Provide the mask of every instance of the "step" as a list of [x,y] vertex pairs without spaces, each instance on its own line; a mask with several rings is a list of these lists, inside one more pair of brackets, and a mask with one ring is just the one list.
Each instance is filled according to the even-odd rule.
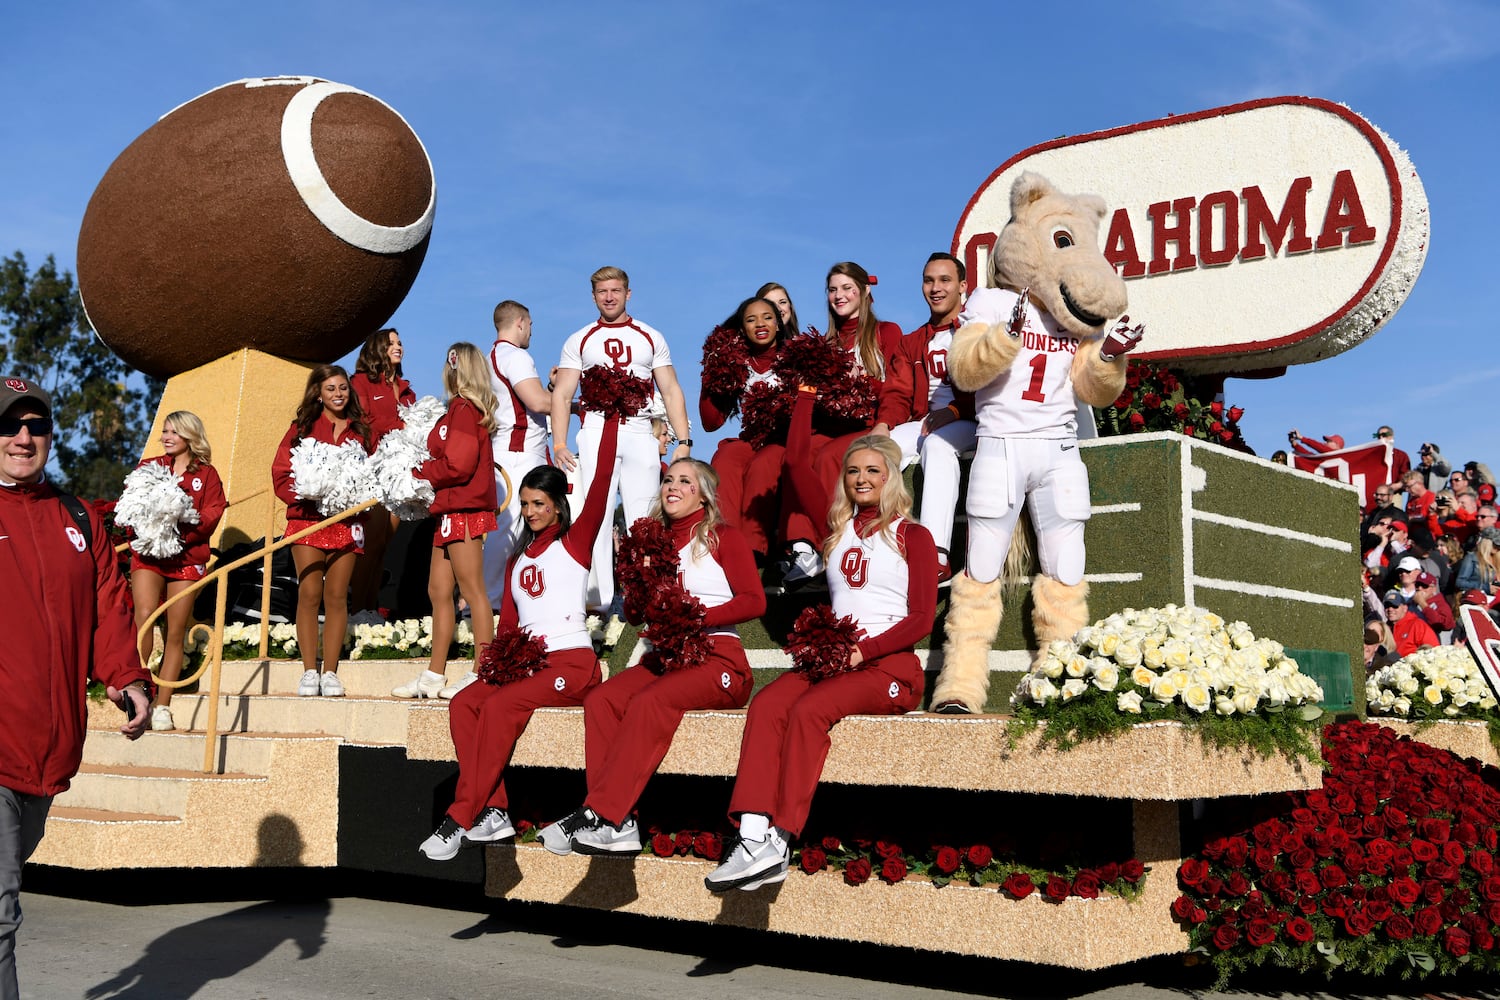
[[232,782],[266,782],[266,777],[240,773],[205,774],[200,770],[177,769],[148,766],[104,766],[85,762],[66,790],[54,802],[68,807],[113,812],[132,812],[151,815],[183,816],[186,812],[189,797],[195,790]]
[[[138,741],[130,741],[117,732],[98,730],[90,733],[85,744],[84,759],[91,765],[106,769],[117,767],[148,767],[201,772],[204,747],[203,731],[176,730],[167,732],[148,732]],[[218,749],[214,756],[216,770],[261,775],[266,774],[269,768],[276,739],[310,738],[303,736],[279,736],[227,732],[217,738]]]
[[[220,696],[216,723],[217,731],[270,734],[311,734],[335,736],[364,745],[390,745],[402,743],[406,729],[405,714],[412,702],[403,699],[350,697],[329,698],[288,695],[250,695],[228,694]],[[171,707],[178,731],[201,732],[206,729],[210,698],[201,694],[185,694],[174,697]],[[90,703],[90,726],[98,735],[104,725],[113,730],[120,722],[119,712],[111,704]],[[255,772],[259,769],[247,766],[239,769]]]
[[[275,694],[294,695],[305,669],[299,660],[224,660],[221,666],[220,692],[252,695]],[[429,660],[341,660],[337,673],[345,688],[346,696],[383,698],[389,697],[392,689],[410,681],[426,669]],[[449,662],[446,676],[454,681],[472,668],[472,660],[457,659]],[[206,688],[209,680],[206,675],[199,683],[200,688]]]

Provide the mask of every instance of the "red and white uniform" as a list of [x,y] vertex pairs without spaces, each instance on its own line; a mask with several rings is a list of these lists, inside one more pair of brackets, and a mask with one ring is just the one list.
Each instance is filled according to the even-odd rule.
[[[732,820],[744,813],[766,814],[774,825],[796,836],[803,828],[830,745],[830,729],[840,720],[853,714],[901,714],[920,705],[925,679],[913,646],[931,631],[936,606],[937,552],[930,533],[923,526],[898,518],[884,532],[877,530],[878,508],[859,509],[844,530],[828,561],[828,584],[834,614],[853,617],[867,635],[856,645],[862,656],[860,668],[814,683],[803,673],[789,671],[761,690],[749,707],[729,812]],[[808,447],[812,394],[804,394],[798,399],[788,446],[790,453]],[[790,485],[795,492],[821,493],[821,483],[800,467]],[[811,496],[805,503],[828,505],[825,497]]]
[[[483,683],[469,684],[451,700],[450,728],[460,768],[454,801],[447,814],[468,830],[487,806],[509,809],[503,776],[516,744],[537,707],[578,705],[586,692],[600,681],[600,670],[585,623],[589,559],[594,539],[604,523],[606,481],[599,479],[591,489],[578,516],[564,534],[554,524],[508,560],[506,577],[509,581],[498,605],[502,626],[518,626],[534,636],[546,638],[547,665],[533,676],[499,686]],[[611,422],[602,433],[601,456],[613,456],[619,424]]]
[[669,525],[679,549],[680,578],[686,590],[705,604],[710,653],[704,663],[658,675],[641,666],[631,667],[591,691],[585,701],[585,751],[588,794],[585,804],[616,826],[631,813],[644,787],[666,753],[684,713],[689,710],[742,708],[748,700],[754,681],[734,625],[760,616],[765,610],[765,597],[749,546],[739,532],[722,524],[715,532],[717,543],[705,550],[692,542],[693,531],[704,517],[701,511]]
[[[929,529],[938,545],[945,549],[950,545],[960,485],[960,454],[974,450],[977,443],[974,395],[954,389],[948,373],[947,356],[958,323],[957,319],[936,327],[930,322],[906,335],[883,388],[877,421],[891,427],[891,437],[903,450],[904,466],[919,459],[924,474],[920,522]],[[949,408],[957,418],[930,433],[923,433],[923,423],[929,413]]]
[[[606,323],[599,319],[571,335],[565,342],[558,367],[582,372],[599,365],[609,365],[625,370],[637,378],[652,380],[656,369],[672,366],[670,351],[664,337],[652,327],[627,316],[619,323]],[[646,515],[661,481],[659,447],[650,430],[650,411],[654,398],[637,414],[624,420],[616,457],[609,471],[611,479],[606,524],[613,521],[616,492],[623,507],[627,525]],[[612,534],[601,533],[593,552],[590,606],[605,609],[612,603],[614,594]],[[586,494],[596,472],[602,421],[597,415],[581,414],[578,436],[579,490]]]
[[[1050,316],[1029,303],[1017,355],[1009,369],[975,392],[978,444],[970,475],[967,505],[969,537],[966,571],[980,583],[998,579],[1023,502],[1028,506],[1038,541],[1040,572],[1070,586],[1082,582],[1084,567],[1084,524],[1090,516],[1088,475],[1078,451],[1078,399],[1071,382],[1071,367],[1080,343]],[[1006,289],[979,289],[971,295],[960,316],[960,325],[976,322],[1007,324],[1018,295]]]
[[495,529],[496,491],[494,477],[490,472],[493,462],[491,440],[482,423],[483,416],[475,405],[463,397],[454,396],[449,402],[447,411],[428,434],[427,447],[431,457],[413,473],[433,485],[436,495],[428,513],[441,518],[433,542],[436,547],[489,533]]
[[357,372],[350,377],[350,385],[360,402],[366,421],[371,428],[373,440],[372,445],[377,445],[385,435],[404,426],[399,414],[399,406],[414,404],[416,397],[407,380],[399,377],[395,384],[377,381],[369,372]]
[[[294,420],[278,446],[272,465],[273,488],[275,495],[287,505],[287,535],[293,534],[325,519],[314,500],[298,498],[291,472],[291,451],[303,438]],[[337,523],[303,539],[298,543],[330,552],[349,550],[358,554],[363,550],[365,513],[351,520]],[[359,441],[369,454],[374,444],[359,437],[351,424],[347,424],[341,433],[335,434],[333,423],[325,413],[319,413],[307,437],[337,446],[349,440]]]
[[[744,534],[753,551],[763,557],[768,554],[771,538],[780,517],[779,493],[782,462],[785,450],[783,443],[768,443],[757,449],[738,437],[720,440],[711,463],[720,478],[718,500],[726,522]],[[778,344],[749,355],[749,365],[740,395],[758,383],[779,384],[780,379],[774,367],[780,353]],[[736,400],[719,399],[705,394],[700,396],[699,411],[703,429],[712,432],[723,425]]]
[[532,469],[548,463],[547,443],[548,415],[528,408],[514,390],[515,386],[530,379],[540,380],[534,361],[527,350],[505,341],[496,341],[489,354],[491,386],[497,397],[496,428],[491,438],[497,497],[505,501],[496,511],[499,544],[486,547],[484,565],[486,588],[493,606],[498,607],[504,583],[506,556],[522,529],[519,494],[521,481]]
[[[209,542],[227,506],[221,479],[212,465],[203,464],[185,471],[179,478],[179,486],[190,498],[200,518],[196,524],[180,523],[179,532],[183,547],[177,556],[161,559],[144,556],[132,549],[131,570],[146,569],[170,579],[196,580],[205,575],[206,564],[211,555]],[[144,460],[141,465],[152,463],[171,467],[173,456],[163,455]]]

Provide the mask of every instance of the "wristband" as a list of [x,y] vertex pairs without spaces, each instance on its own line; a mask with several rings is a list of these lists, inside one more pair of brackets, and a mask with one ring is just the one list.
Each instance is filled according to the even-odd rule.
[[693,442],[691,438],[683,438],[677,439],[676,443],[681,446],[686,446],[690,448],[693,446]]

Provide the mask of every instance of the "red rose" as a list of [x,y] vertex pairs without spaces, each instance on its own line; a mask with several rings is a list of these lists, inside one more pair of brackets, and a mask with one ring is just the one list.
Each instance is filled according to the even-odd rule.
[[1396,903],[1405,907],[1412,907],[1420,897],[1420,887],[1416,881],[1408,876],[1403,875],[1398,877],[1391,882],[1389,888],[1389,894]]
[[799,864],[802,871],[810,875],[823,871],[827,865],[827,858],[825,852],[819,847],[808,846],[803,848],[800,854]]
[[1221,951],[1226,951],[1238,943],[1239,933],[1237,928],[1231,925],[1225,924],[1217,928],[1212,939],[1214,946]]
[[889,883],[893,884],[902,880],[906,877],[908,869],[905,860],[899,856],[893,856],[885,859],[881,869],[880,877]]
[[1210,412],[1216,417],[1222,415],[1224,408],[1223,403],[1216,400],[1209,405]]
[[1427,907],[1417,911],[1414,915],[1413,922],[1415,932],[1422,936],[1431,936],[1437,934],[1442,925],[1442,917],[1437,907]]
[[1482,879],[1477,887],[1480,897],[1487,902],[1495,902],[1500,901],[1500,876],[1489,876]]
[[1291,852],[1288,860],[1293,868],[1298,871],[1309,871],[1317,859],[1313,851],[1305,847],[1300,847]]
[[1133,430],[1138,431],[1144,429],[1146,422],[1144,416],[1138,412],[1130,412],[1128,419],[1128,423]]
[[1414,934],[1413,922],[1403,914],[1395,914],[1385,924],[1385,932],[1392,940],[1407,940]]
[[1390,919],[1394,912],[1392,905],[1388,900],[1380,899],[1371,899],[1365,904],[1364,911],[1373,921],[1379,923]]
[[860,885],[866,882],[871,875],[872,869],[868,859],[861,857],[847,862],[844,869],[844,877],[846,882],[851,885]]
[[670,834],[658,833],[652,839],[651,843],[653,854],[659,857],[670,857],[674,853],[675,845],[674,839]]
[[1181,895],[1174,900],[1171,907],[1171,911],[1174,918],[1181,921],[1186,921],[1190,919],[1192,913],[1195,908],[1195,904],[1191,898],[1185,895]]
[[961,857],[958,851],[951,847],[945,846],[938,848],[934,858],[933,865],[942,875],[951,875],[956,871],[961,861]]
[[1182,429],[1181,433],[1186,436],[1193,436],[1195,433],[1195,429],[1193,425],[1189,424],[1185,424]]
[[837,837],[829,836],[822,837],[821,845],[824,851],[830,853],[839,851],[841,848],[841,843]]
[[1275,856],[1270,848],[1263,846],[1257,846],[1250,854],[1250,860],[1259,871],[1268,873],[1274,869],[1276,862]]
[[1182,419],[1187,417],[1189,413],[1189,408],[1183,403],[1176,403],[1173,409],[1173,415],[1178,419]]
[[1108,885],[1114,882],[1120,878],[1120,864],[1113,862],[1108,862],[1095,870],[1098,880],[1101,885]]
[[1145,868],[1142,862],[1137,859],[1129,859],[1121,864],[1121,877],[1127,881],[1133,883],[1137,882],[1145,875]]
[[1158,393],[1152,392],[1148,392],[1143,395],[1142,400],[1144,406],[1149,409],[1156,409],[1160,407],[1162,403],[1162,398]]
[[1442,883],[1450,884],[1457,881],[1459,876],[1459,869],[1443,861],[1432,861],[1425,866],[1425,872],[1429,878]]
[[1029,874],[1018,871],[1012,873],[1003,884],[1003,890],[1018,899],[1025,898],[1031,894],[1036,888],[1035,882]]
[[1133,393],[1128,389],[1120,394],[1113,404],[1117,409],[1125,409],[1129,407],[1133,401],[1134,397]]
[[1466,820],[1462,820],[1453,826],[1452,833],[1452,838],[1464,845],[1471,847],[1478,843],[1479,833],[1475,824]]
[[902,856],[903,852],[900,846],[892,842],[877,840],[874,845],[874,851],[880,858],[885,859]]
[[694,840],[693,847],[694,852],[705,859],[716,861],[722,859],[723,847],[722,837],[714,833],[707,832],[699,834]]
[[1323,887],[1330,889],[1340,888],[1348,883],[1348,877],[1341,867],[1336,864],[1328,864],[1319,873],[1319,878]]
[[1245,938],[1248,944],[1254,947],[1264,947],[1270,944],[1275,940],[1276,934],[1275,928],[1268,922],[1264,920],[1253,920],[1245,927]]
[[1367,856],[1388,864],[1392,861],[1394,854],[1394,845],[1388,840],[1381,837],[1377,837],[1368,841],[1365,846]]
[[1295,941],[1301,943],[1312,940],[1315,935],[1315,931],[1311,923],[1301,916],[1293,916],[1286,923],[1285,927],[1287,935]]
[[1079,873],[1073,881],[1072,890],[1073,894],[1086,899],[1096,899],[1099,895],[1099,881],[1096,875],[1090,872],[1085,871]]
[[1374,922],[1364,911],[1355,911],[1348,914],[1344,920],[1344,930],[1352,937],[1363,937],[1373,930]]
[[1449,840],[1442,843],[1441,848],[1441,854],[1444,861],[1449,865],[1458,866],[1462,865],[1467,857],[1463,846],[1455,840]]
[[1244,874],[1238,871],[1232,871],[1225,883],[1224,890],[1230,897],[1241,897],[1250,891],[1250,883]]
[[1417,830],[1419,836],[1436,844],[1444,843],[1449,839],[1451,830],[1449,820],[1438,817],[1427,817],[1418,821]]
[[1305,895],[1318,895],[1323,889],[1321,881],[1316,873],[1306,870],[1295,872],[1295,881],[1297,889]]
[[989,846],[982,844],[978,844],[970,847],[967,852],[967,861],[973,870],[980,870],[988,866],[993,861],[993,852]]
[[1450,927],[1444,932],[1442,942],[1445,950],[1455,957],[1463,957],[1468,953],[1471,942],[1470,934],[1461,928]]
[[1209,873],[1209,867],[1207,862],[1197,858],[1188,858],[1183,861],[1179,870],[1179,879],[1184,885],[1194,888],[1200,887]]
[[1469,865],[1473,871],[1482,876],[1489,876],[1494,871],[1494,859],[1491,853],[1480,847],[1474,847],[1470,853],[1468,861]]
[[685,855],[693,850],[695,840],[695,836],[690,832],[683,831],[677,834],[674,839],[674,853],[678,855]]
[[1220,435],[1226,432],[1222,423],[1216,420],[1209,425],[1209,432],[1215,435]]
[[1438,848],[1430,841],[1423,839],[1414,839],[1410,845],[1412,856],[1415,861],[1424,863],[1432,861],[1438,858],[1439,854]]
[[1243,415],[1244,411],[1243,407],[1234,406],[1229,409],[1229,417],[1232,422],[1238,422]]
[[1072,892],[1072,887],[1068,880],[1056,874],[1049,876],[1043,891],[1047,899],[1054,902],[1060,902],[1066,899]]
[[1215,897],[1220,895],[1224,886],[1223,880],[1215,876],[1211,875],[1204,879],[1199,890],[1204,896]]

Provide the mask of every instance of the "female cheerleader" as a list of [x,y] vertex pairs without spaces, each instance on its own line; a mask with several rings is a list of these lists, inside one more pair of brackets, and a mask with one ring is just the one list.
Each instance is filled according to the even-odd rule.
[[557,854],[581,853],[611,855],[639,853],[641,844],[633,810],[641,792],[667,751],[684,712],[697,709],[732,709],[744,706],[754,683],[735,625],[764,614],[766,603],[750,549],[741,534],[723,523],[716,497],[717,477],[710,465],[691,458],[672,463],[650,512],[668,528],[679,558],[679,578],[685,590],[705,606],[708,655],[704,662],[658,674],[638,664],[595,688],[584,700],[587,797],[582,807],[541,831],[543,846]]
[[[432,543],[442,554],[435,553],[430,563],[428,593],[432,606],[432,652],[428,669],[411,682],[392,690],[397,698],[437,697],[447,689],[445,674],[449,647],[456,627],[455,584],[470,611],[476,657],[483,646],[494,638],[493,612],[483,577],[483,535],[497,530],[496,505],[497,501],[491,435],[495,428],[496,397],[492,389],[484,354],[473,344],[462,341],[450,347],[443,375],[444,389],[449,398],[448,409],[430,433],[426,444],[431,457],[413,475],[430,482],[437,492],[429,513],[442,516]],[[446,696],[452,696],[477,678],[471,669]]]
[[[403,426],[398,407],[415,403],[416,396],[402,375],[403,346],[397,329],[389,328],[380,330],[369,336],[360,351],[351,383],[372,430],[372,446],[376,446],[385,435]],[[399,522],[394,514],[376,509],[372,511],[366,521],[366,535],[363,553],[357,558],[350,600],[358,621],[361,613],[378,612],[385,552]]]
[[[296,623],[297,641],[305,669],[297,690],[300,696],[342,696],[345,692],[336,672],[347,628],[349,586],[355,561],[364,544],[363,516],[350,522],[337,522],[290,546],[299,581]],[[274,492],[287,506],[287,535],[295,534],[325,519],[314,500],[298,499],[291,469],[291,451],[305,437],[337,446],[355,439],[369,452],[374,446],[358,397],[353,393],[346,370],[336,365],[319,365],[311,371],[295,418],[278,448],[272,466]],[[323,611],[322,672],[318,670],[318,614]]]
[[[709,890],[751,889],[786,878],[790,841],[802,831],[830,744],[829,730],[841,719],[852,714],[899,714],[915,709],[923,696],[924,674],[912,647],[931,630],[936,605],[937,558],[934,540],[924,527],[907,519],[912,502],[900,474],[901,450],[888,436],[869,435],[856,439],[846,453],[842,485],[828,514],[830,532],[822,547],[829,564],[829,590],[834,614],[853,618],[864,634],[849,657],[849,671],[814,683],[803,673],[790,671],[763,689],[749,707],[729,815],[740,827],[740,842],[724,863],[705,879]],[[804,457],[809,446],[814,394],[804,388],[799,394],[788,442],[788,456]],[[799,461],[790,488],[814,509],[823,502],[823,484]]]
[[[158,606],[204,576],[210,554],[209,541],[225,510],[226,501],[220,477],[210,464],[212,452],[200,418],[189,411],[175,411],[165,416],[160,439],[164,454],[141,462],[168,465],[179,478],[179,486],[190,498],[199,516],[197,524],[179,524],[182,550],[171,558],[154,558],[132,551],[130,578],[137,632]],[[174,681],[180,677],[184,658],[184,635],[192,610],[192,601],[184,599],[166,610],[165,643],[159,674],[161,680]],[[153,731],[169,731],[176,727],[169,707],[173,688],[159,684],[149,723]],[[154,642],[149,634],[141,640],[141,656],[148,659]]]
[[775,282],[767,282],[756,291],[755,297],[768,300],[777,308],[784,329],[788,335],[795,335],[800,332],[796,311],[788,292],[783,285]]
[[[502,685],[471,683],[452,698],[450,728],[460,768],[454,801],[437,830],[420,845],[419,851],[433,861],[455,858],[464,840],[487,843],[515,835],[503,777],[516,743],[538,707],[577,705],[602,676],[586,622],[586,600],[592,548],[604,520],[610,478],[595,476],[577,520],[570,523],[566,478],[559,468],[543,465],[525,474],[518,490],[524,528],[507,565],[500,614],[502,624],[517,627],[546,641],[546,666],[534,675]],[[603,461],[612,461],[617,447],[618,421],[605,422],[599,452]]]
[[[711,463],[720,480],[718,499],[726,523],[742,532],[760,564],[765,561],[779,514],[778,491],[785,444],[769,442],[757,448],[739,437],[721,440]],[[778,381],[774,368],[787,332],[777,308],[769,299],[758,297],[745,300],[723,326],[738,330],[746,343],[748,364],[743,383],[734,395],[701,394],[699,410],[703,428],[709,432],[721,428],[745,391],[757,383]]]
[[[874,311],[871,288],[877,281],[856,263],[847,261],[832,265],[826,277],[829,328],[826,337],[852,353],[853,370],[874,380],[877,400],[886,375],[889,360],[900,351],[903,333],[897,324],[880,321]],[[790,584],[821,574],[824,565],[816,550],[815,540],[822,537],[818,525],[822,524],[827,510],[809,510],[796,501],[788,504],[783,536],[791,546],[792,561],[785,578]],[[813,433],[807,459],[829,496],[834,491],[846,451],[855,439],[869,432],[874,424],[874,414],[855,431],[832,435]]]

